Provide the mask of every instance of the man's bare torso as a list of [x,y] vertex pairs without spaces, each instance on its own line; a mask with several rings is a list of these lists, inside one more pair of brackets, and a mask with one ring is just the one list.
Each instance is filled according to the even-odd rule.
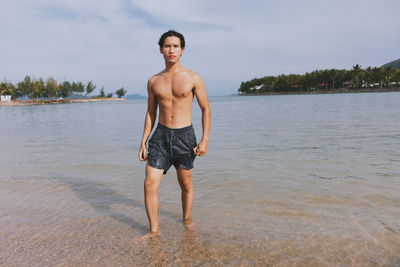
[[169,73],[165,71],[159,73],[155,75],[150,79],[151,89],[156,98],[159,109],[159,123],[160,123],[170,128],[182,128],[192,124],[191,115],[191,111],[194,92],[194,80],[197,74],[190,70],[182,67],[180,70],[174,73]]

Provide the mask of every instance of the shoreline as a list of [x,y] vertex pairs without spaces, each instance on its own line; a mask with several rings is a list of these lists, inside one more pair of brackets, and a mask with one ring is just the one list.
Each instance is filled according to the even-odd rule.
[[0,102],[0,106],[22,106],[35,105],[56,104],[60,104],[81,103],[97,102],[112,101],[124,101],[127,99],[121,98],[89,98],[87,99],[49,99],[27,100],[22,100],[2,101]]
[[396,92],[400,92],[400,87],[395,87],[393,88],[380,88],[350,89],[341,89],[326,91],[326,90],[304,91],[296,91],[280,92],[276,92],[254,93],[239,93],[238,96],[251,96],[272,95],[293,95],[300,94],[298,95],[311,94],[330,94],[351,93],[365,93]]

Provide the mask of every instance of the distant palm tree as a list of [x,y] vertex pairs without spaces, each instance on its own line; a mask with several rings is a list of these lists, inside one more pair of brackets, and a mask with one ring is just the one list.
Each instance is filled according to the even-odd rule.
[[372,77],[372,69],[370,66],[366,68],[364,72],[365,76],[366,83],[366,87],[370,87],[371,83],[373,82]]
[[86,95],[88,95],[93,92],[93,91],[96,87],[97,86],[93,84],[92,81],[91,82],[90,80],[86,86]]
[[392,66],[387,66],[389,67],[385,67],[384,70],[385,80],[388,88],[389,86],[390,88],[390,83],[391,77],[392,79],[396,71]]
[[360,65],[359,64],[355,64],[357,65],[354,65],[352,70],[354,77],[355,75],[355,80],[356,88],[359,88],[359,84],[358,81],[359,77],[362,72],[362,69]]

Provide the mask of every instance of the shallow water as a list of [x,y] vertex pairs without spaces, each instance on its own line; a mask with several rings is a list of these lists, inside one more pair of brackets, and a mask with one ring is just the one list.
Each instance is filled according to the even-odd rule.
[[[173,168],[163,178],[159,192],[161,236],[135,245],[131,240],[149,231],[143,200],[144,164],[136,159],[142,133],[146,101],[140,100],[120,102],[85,103],[39,106],[0,107],[0,160],[2,167],[0,174],[0,266],[66,266],[199,265],[350,266],[400,266],[400,93],[369,93],[363,94],[302,95],[250,97],[210,97],[212,112],[211,140],[206,158],[196,158],[193,176],[195,194],[193,218],[197,226],[194,231],[186,230],[181,221],[180,191]],[[193,121],[199,141],[201,137],[200,108],[193,107]]]

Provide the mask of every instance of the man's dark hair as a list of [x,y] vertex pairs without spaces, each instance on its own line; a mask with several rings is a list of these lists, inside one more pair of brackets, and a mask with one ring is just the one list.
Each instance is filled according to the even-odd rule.
[[162,34],[158,43],[161,49],[163,47],[165,39],[168,37],[173,36],[178,37],[180,40],[180,44],[181,48],[185,48],[185,41],[184,36],[180,33],[173,30],[170,30]]

